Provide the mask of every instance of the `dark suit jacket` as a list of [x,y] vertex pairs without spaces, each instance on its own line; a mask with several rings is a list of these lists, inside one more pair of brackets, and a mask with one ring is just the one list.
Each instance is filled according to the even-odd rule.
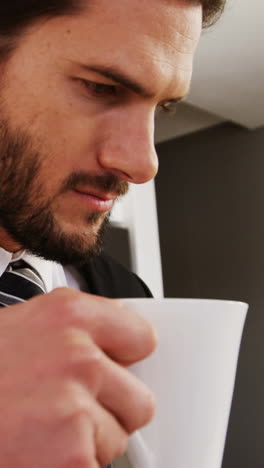
[[111,298],[122,298],[153,297],[149,289],[143,281],[135,274],[130,272],[121,265],[106,254],[103,253],[98,256],[88,261],[79,271],[85,279],[87,284],[87,288],[86,292],[100,296]]

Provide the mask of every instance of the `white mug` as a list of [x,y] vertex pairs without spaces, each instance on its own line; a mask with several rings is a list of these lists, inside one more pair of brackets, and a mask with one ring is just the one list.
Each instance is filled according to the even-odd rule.
[[196,299],[124,299],[126,305],[153,323],[157,330],[159,338],[158,348],[153,355],[129,369],[152,389],[157,398],[157,412],[152,422],[130,437],[127,454],[130,464],[134,468],[220,468],[222,460],[235,379],[240,343],[248,305],[240,302]]

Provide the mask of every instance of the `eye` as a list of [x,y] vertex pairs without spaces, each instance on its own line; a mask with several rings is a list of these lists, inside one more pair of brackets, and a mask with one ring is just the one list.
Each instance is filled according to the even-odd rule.
[[117,97],[119,91],[118,87],[114,85],[110,85],[102,83],[98,83],[87,80],[79,79],[81,80],[79,80],[89,95],[98,98],[112,98]]

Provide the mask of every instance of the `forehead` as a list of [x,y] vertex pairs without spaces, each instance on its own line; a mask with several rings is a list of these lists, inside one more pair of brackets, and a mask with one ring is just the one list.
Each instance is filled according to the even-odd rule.
[[106,65],[113,66],[113,62],[121,63],[125,67],[134,68],[134,73],[143,72],[151,75],[177,72],[189,74],[192,68],[193,55],[201,33],[202,13],[200,6],[184,0],[96,0],[89,2],[81,15],[71,18],[71,33],[79,35],[79,48],[76,42],[76,53],[80,53],[80,48],[84,47],[82,55],[89,55],[90,59],[98,59],[102,55],[105,62],[109,61]]
[[[86,0],[81,14],[77,16],[77,20],[83,20],[84,24],[87,20],[90,24],[90,27],[96,26],[96,30],[104,37],[108,31],[114,27],[117,33],[128,36],[136,33],[140,35],[145,33],[147,35],[157,39],[174,42],[176,36],[180,36],[183,43],[183,48],[189,51],[191,47],[190,42],[197,42],[200,35],[202,16],[202,11],[201,7],[198,3],[191,0],[90,0]],[[88,23],[85,24],[89,27]]]
[[170,82],[175,92],[175,86],[180,82],[186,82],[188,89],[192,69],[193,55],[201,33],[202,14],[201,7],[186,0],[85,0],[83,10],[76,15],[55,18],[47,24],[48,31],[42,28],[39,29],[39,35],[43,34],[48,43],[56,43],[56,52],[60,53],[73,62],[89,63],[121,68],[138,79],[147,79],[154,85],[161,87],[164,81],[164,88]]

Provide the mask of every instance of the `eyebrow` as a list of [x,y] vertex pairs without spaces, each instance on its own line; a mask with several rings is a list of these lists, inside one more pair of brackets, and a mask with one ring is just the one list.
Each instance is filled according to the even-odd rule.
[[[125,73],[118,70],[112,67],[106,66],[99,66],[87,65],[81,64],[83,69],[97,73],[117,83],[139,95],[146,98],[154,98],[155,94],[150,92],[146,89],[139,83],[135,80],[128,77]],[[176,98],[168,99],[165,101],[174,102],[179,102],[186,99],[187,95]]]

